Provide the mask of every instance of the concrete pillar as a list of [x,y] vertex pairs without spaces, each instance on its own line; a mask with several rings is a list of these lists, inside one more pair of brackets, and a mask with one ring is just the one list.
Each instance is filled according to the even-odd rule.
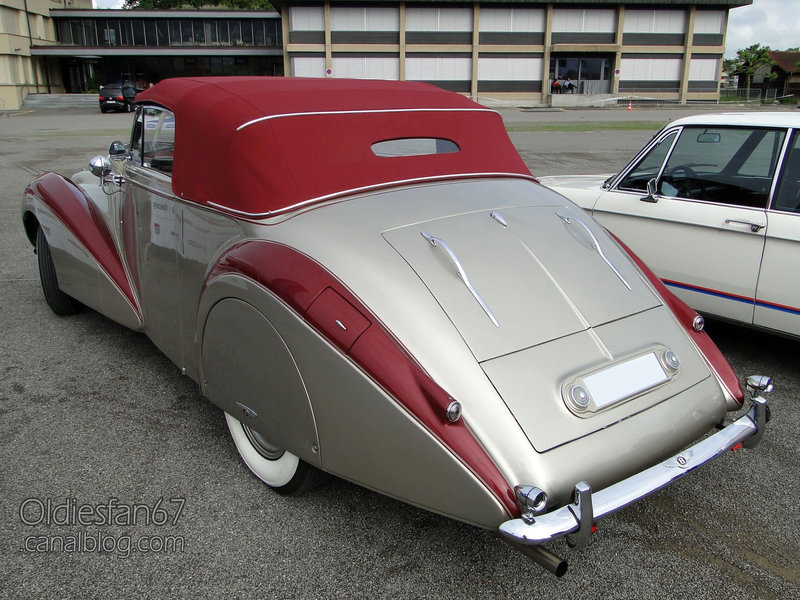
[[693,48],[694,26],[696,11],[696,6],[692,5],[689,9],[689,15],[686,30],[684,52],[684,60],[680,84],[679,101],[682,104],[686,104],[688,92],[689,74]]
[[625,11],[625,6],[621,4],[618,7],[617,31],[616,32],[615,43],[617,47],[613,63],[611,66],[611,86],[610,93],[616,96],[619,92],[619,77],[617,74],[621,67],[621,58],[623,42]]
[[399,6],[399,80],[406,81],[406,6],[405,2],[401,2]]
[[473,4],[473,20],[472,43],[471,79],[470,97],[473,101],[477,101],[478,95],[478,64],[480,45],[479,39],[480,33],[480,6],[477,2]]
[[288,50],[289,44],[289,25],[290,7],[285,3],[281,8],[281,22],[283,45],[283,53],[284,75],[287,76],[293,76],[290,57]]
[[551,99],[550,80],[551,44],[552,36],[553,4],[547,4],[545,14],[544,49],[542,60],[542,100]]
[[325,60],[326,76],[329,70],[332,72],[332,62],[331,19],[331,11],[330,2],[326,0],[324,4],[324,30],[325,40]]

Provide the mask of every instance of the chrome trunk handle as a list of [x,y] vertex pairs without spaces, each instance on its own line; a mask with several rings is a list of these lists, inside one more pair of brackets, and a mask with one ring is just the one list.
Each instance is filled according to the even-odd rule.
[[592,247],[600,256],[627,288],[628,290],[633,291],[630,285],[605,254],[600,245],[596,237],[587,225],[580,218],[563,215],[557,211],[555,213],[565,224],[570,225],[574,221],[581,225],[591,239]]
[[421,235],[434,247],[441,247],[447,254],[456,269],[458,276],[474,297],[495,326],[499,327],[498,321],[484,300],[471,283],[461,262],[453,250],[444,240],[430,235],[422,230]]

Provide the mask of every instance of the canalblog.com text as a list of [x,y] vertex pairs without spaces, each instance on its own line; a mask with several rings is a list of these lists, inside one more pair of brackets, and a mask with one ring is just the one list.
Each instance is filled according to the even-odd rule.
[[124,558],[134,555],[176,553],[185,551],[186,541],[182,535],[154,535],[132,532],[137,527],[157,528],[166,527],[171,529],[177,525],[182,515],[185,504],[185,498],[160,498],[150,503],[126,503],[114,497],[102,502],[80,503],[74,498],[63,498],[56,500],[48,498],[27,498],[19,506],[19,517],[30,533],[23,540],[21,551],[33,554],[55,553],[100,554],[111,554]]

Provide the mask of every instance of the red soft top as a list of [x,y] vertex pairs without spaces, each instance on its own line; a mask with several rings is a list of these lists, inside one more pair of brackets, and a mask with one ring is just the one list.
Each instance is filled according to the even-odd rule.
[[[531,176],[510,141],[499,115],[461,96],[424,83],[389,81],[263,77],[170,78],[137,95],[136,102],[164,106],[175,114],[175,149],[172,176],[175,195],[255,218],[354,191],[394,185],[413,180],[501,174]],[[382,157],[372,152],[372,143],[403,138],[437,138],[451,140],[461,148],[458,152],[420,156]]]

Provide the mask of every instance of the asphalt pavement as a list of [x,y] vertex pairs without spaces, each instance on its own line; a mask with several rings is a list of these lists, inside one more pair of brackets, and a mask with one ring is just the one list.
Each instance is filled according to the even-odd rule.
[[[800,397],[799,342],[711,321],[707,328],[741,378],[754,373],[772,375],[777,385],[770,397],[773,419],[759,449],[727,455],[675,485],[603,521],[588,550],[570,553],[562,542],[552,548],[570,560],[568,575],[558,580],[487,532],[419,510],[337,479],[301,497],[283,497],[271,492],[246,470],[230,440],[223,416],[142,334],[131,332],[88,309],[68,318],[56,317],[43,302],[35,256],[22,230],[19,206],[25,185],[38,173],[48,169],[68,176],[86,167],[91,156],[106,153],[111,140],[127,138],[132,116],[80,109],[0,113],[0,491],[0,598],[430,598],[779,599],[800,598],[800,456],[798,446]],[[613,110],[533,111],[505,108],[501,112],[524,159],[536,175],[611,172],[623,166],[657,128],[622,129],[633,121],[661,123],[703,108]],[[541,124],[585,124],[568,131],[546,131]]]

